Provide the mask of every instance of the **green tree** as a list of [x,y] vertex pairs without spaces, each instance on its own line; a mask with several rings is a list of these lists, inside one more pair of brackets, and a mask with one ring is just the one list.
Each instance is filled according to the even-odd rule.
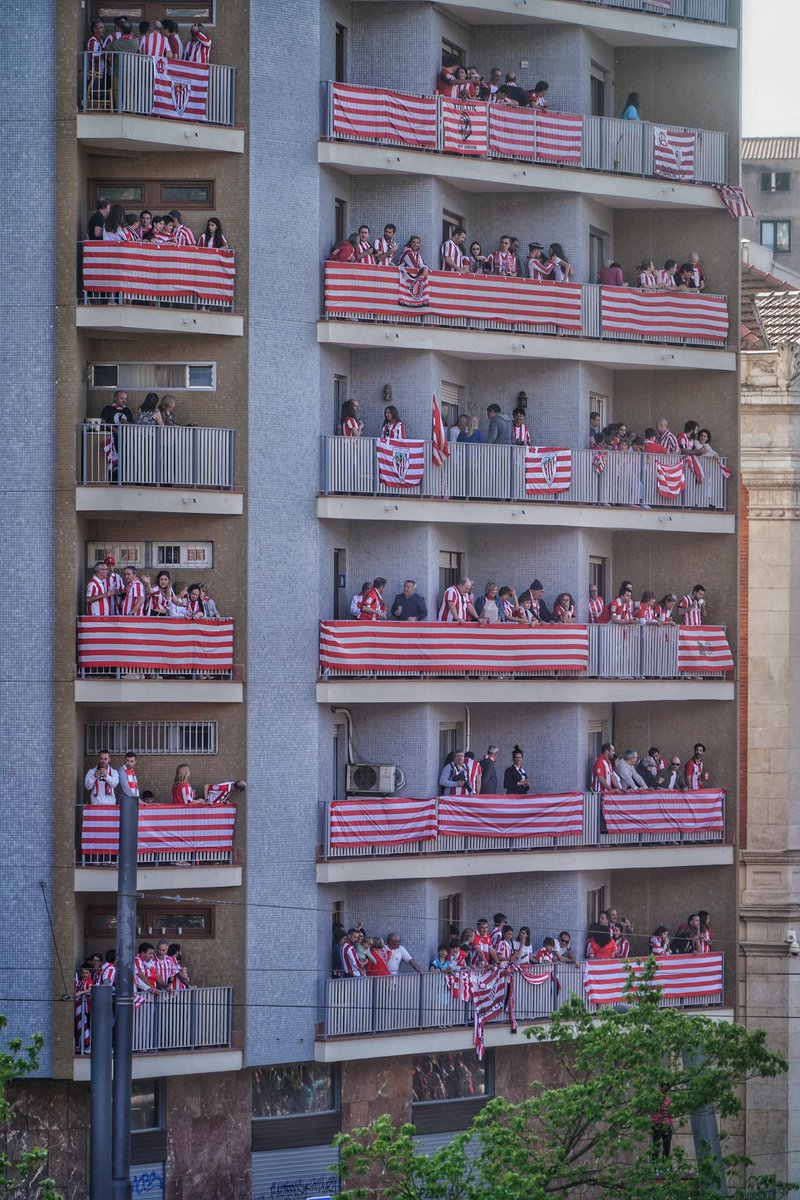
[[[47,1150],[40,1147],[21,1151],[15,1161],[4,1151],[0,1151],[0,1195],[15,1197],[25,1196],[33,1200],[63,1200],[52,1179],[42,1177],[47,1161]],[[12,1106],[7,1096],[7,1088],[9,1084],[34,1072],[38,1069],[44,1039],[41,1034],[33,1034],[30,1045],[24,1046],[21,1039],[10,1040],[5,1052],[0,1052],[0,1126],[8,1137],[12,1114]],[[0,1034],[7,1026],[7,1018],[0,1014]]]
[[669,1157],[655,1157],[653,1141],[654,1115],[662,1111],[666,1095],[674,1133],[688,1126],[691,1114],[708,1106],[724,1120],[741,1111],[740,1087],[747,1079],[776,1077],[788,1068],[783,1058],[768,1049],[763,1031],[749,1033],[741,1026],[658,1006],[660,991],[653,983],[656,964],[651,960],[635,985],[630,972],[625,1007],[606,1006],[591,1015],[579,997],[571,997],[545,1025],[526,1029],[527,1037],[550,1044],[560,1076],[557,1086],[534,1085],[529,1098],[516,1105],[501,1097],[489,1101],[467,1130],[429,1158],[414,1149],[412,1125],[395,1126],[387,1115],[367,1127],[337,1136],[343,1180],[350,1200],[379,1196],[386,1200],[541,1200],[551,1197],[628,1200],[714,1200],[718,1197],[784,1196],[793,1188],[769,1176],[753,1176],[743,1155],[723,1154],[727,1191],[716,1158],[704,1146],[696,1159],[675,1146]]

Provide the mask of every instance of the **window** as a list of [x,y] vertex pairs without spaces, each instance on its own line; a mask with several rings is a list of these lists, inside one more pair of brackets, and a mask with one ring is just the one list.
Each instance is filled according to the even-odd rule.
[[90,180],[89,195],[94,197],[95,202],[101,197],[106,197],[114,203],[119,203],[134,212],[146,208],[153,212],[162,212],[173,207],[190,210],[213,210],[215,206],[214,181],[210,180],[167,181],[159,180]]
[[602,722],[594,721],[590,721],[588,725],[588,770],[587,774],[588,782],[587,786],[591,787],[591,774],[593,765],[601,753],[601,747],[604,740]]
[[347,236],[346,230],[347,208],[347,202],[340,198],[334,198],[335,234],[335,239],[337,242],[345,240]]
[[162,363],[137,362],[133,363],[90,363],[88,367],[90,390],[168,391],[217,391],[216,363],[186,363],[174,362]]
[[589,413],[596,412],[600,414],[600,423],[601,429],[608,423],[607,416],[609,409],[609,397],[603,394],[593,392],[589,392]]
[[349,600],[347,596],[346,559],[346,548],[334,548],[333,575],[333,615],[335,620],[349,619],[350,615],[349,606]]
[[212,543],[177,543],[179,544],[155,545],[152,565],[156,567],[185,567],[189,569],[207,569],[213,566]]
[[587,925],[590,925],[598,921],[600,912],[605,910],[607,906],[606,899],[606,891],[605,887],[601,887],[587,892]]
[[173,182],[161,184],[161,202],[162,208],[173,205],[179,204],[186,207],[214,208],[214,186],[212,181],[199,182],[193,181],[184,183],[177,183]]
[[589,279],[592,283],[596,282],[598,272],[604,267],[607,256],[606,245],[607,247],[608,233],[590,227],[589,240]]
[[346,82],[346,52],[347,44],[346,39],[347,33],[346,28],[342,25],[336,22],[335,31],[335,82]]
[[441,381],[438,399],[445,427],[449,428],[454,426],[457,422],[462,393],[462,389],[458,384]]
[[94,542],[88,544],[87,565],[90,569],[109,555],[115,558],[118,572],[128,566],[135,568],[168,568],[181,567],[189,571],[209,569],[213,567],[213,542],[160,544],[144,543],[115,544]]
[[110,544],[90,543],[88,547],[87,566],[91,569],[109,555],[115,558],[119,573],[126,566],[137,568],[144,565],[144,544]]
[[449,940],[452,935],[452,927],[457,931],[456,936],[460,936],[461,928],[461,894],[452,894],[439,898],[438,903],[439,931],[439,940],[449,945]]
[[160,1130],[164,1128],[163,1082],[159,1080],[138,1079],[132,1081],[131,1112],[131,1133],[137,1133],[155,1130]]
[[116,16],[127,16],[132,23],[136,24],[143,19],[155,20],[172,19],[181,25],[189,27],[196,21],[212,27],[216,24],[216,0],[145,0],[139,3],[103,3],[99,0],[93,0],[91,7],[92,19],[99,18],[110,24]]
[[335,1064],[307,1063],[255,1068],[252,1073],[253,1118],[257,1119],[308,1115],[339,1110],[339,1086],[338,1072]]
[[455,214],[444,210],[442,220],[442,244],[451,238],[454,229],[459,226],[464,227],[464,218]]
[[761,221],[761,231],[760,238],[761,244],[770,249],[776,254],[791,252],[791,222],[787,220],[777,220],[773,221]]
[[341,900],[337,900],[332,903],[332,928],[338,927],[343,925],[343,903]]
[[456,584],[462,576],[462,556],[461,552],[439,551],[439,595],[442,597],[447,588]]
[[607,571],[607,561],[605,558],[592,556],[589,560],[589,584],[597,586],[600,595],[605,597],[605,590]]
[[464,727],[462,723],[446,723],[439,726],[439,767],[443,765],[447,756],[459,749],[464,748]]
[[450,1100],[473,1100],[487,1097],[493,1094],[494,1087],[493,1072],[493,1057],[489,1051],[481,1062],[473,1051],[458,1052],[415,1056],[412,1060],[412,1095],[414,1103],[427,1103]]
[[[160,905],[137,906],[137,923],[136,936],[141,939],[166,938],[170,941],[174,938],[214,938],[214,907],[200,907],[193,905],[166,904]],[[87,939],[101,939],[115,936],[117,920],[116,906],[89,906],[85,913],[85,935]]]
[[791,172],[773,172],[767,171],[760,174],[760,188],[761,192],[789,192],[791,189]]
[[591,88],[591,115],[598,116],[604,116],[606,111],[606,72],[600,67],[592,63],[591,68],[590,84]]
[[459,65],[464,65],[464,50],[446,38],[442,38],[442,55],[443,59],[448,56],[454,57]]
[[112,754],[122,754],[131,749],[138,755],[217,755],[218,722],[214,721],[135,721],[103,722],[88,722],[84,729],[84,753],[93,758],[106,749]]

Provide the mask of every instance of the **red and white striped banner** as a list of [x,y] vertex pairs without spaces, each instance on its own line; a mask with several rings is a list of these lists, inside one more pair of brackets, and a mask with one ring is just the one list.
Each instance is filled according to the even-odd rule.
[[[453,272],[431,271],[428,284],[429,302],[424,311],[438,317],[468,317],[496,324],[503,323],[553,327],[576,335],[581,333],[581,285],[536,283],[515,277],[479,275],[463,275]],[[387,317],[408,316],[408,311],[398,304],[398,269],[370,265],[327,262],[325,270],[325,315],[348,314]]]
[[336,621],[322,621],[320,628],[320,665],[322,670],[344,675],[381,674],[445,676],[462,675],[466,672],[524,673],[555,672],[585,673],[588,667],[588,627],[584,625],[543,625],[530,627],[514,624],[490,626],[448,624],[441,622],[408,623]]
[[702,790],[689,792],[663,791],[645,791],[621,793],[603,793],[602,809],[609,834],[717,832],[724,833],[723,803],[725,792],[718,790]]
[[152,115],[188,120],[203,121],[207,120],[207,105],[209,82],[209,64],[160,57],[154,60],[154,78]]
[[689,291],[643,291],[631,288],[603,286],[601,292],[603,333],[639,335],[645,339],[657,341],[667,337],[699,339],[725,343],[728,333],[728,309],[725,297],[700,294]]
[[566,491],[571,487],[572,465],[572,453],[570,449],[546,447],[527,447],[525,455],[526,494],[531,496],[539,494],[554,494]]
[[420,484],[424,473],[424,441],[410,440],[388,440],[378,439],[376,449],[379,475],[382,485],[400,488],[414,488]]
[[[140,854],[175,851],[231,851],[237,807],[224,805],[188,807],[177,805],[139,806],[138,813],[138,850]],[[81,848],[83,854],[106,855],[117,855],[119,844],[119,807],[115,805],[94,805],[83,808]]]
[[754,217],[755,213],[747,199],[742,187],[735,185],[722,185],[715,185],[730,216],[734,219],[745,217]]
[[653,126],[654,150],[653,169],[656,176],[685,181],[695,179],[695,132],[678,131],[663,127]]
[[530,108],[519,109],[501,104],[489,104],[489,147],[493,155],[519,159],[526,158],[535,159],[535,111]]
[[441,796],[438,803],[438,836],[463,836],[507,838],[553,837],[579,835],[583,833],[583,796],[579,793],[555,795],[529,796],[517,798],[509,796]]
[[[655,984],[662,988],[664,998],[685,998],[723,995],[723,954],[701,955],[667,955],[658,957]],[[586,963],[584,983],[588,1000],[595,1005],[625,1001],[626,967],[632,968],[637,977],[641,972],[645,963],[634,959],[592,959]]]
[[382,846],[434,839],[437,835],[436,799],[380,798],[361,798],[332,801],[330,807],[330,846],[341,848],[363,846]]
[[342,138],[394,143],[420,148],[435,149],[437,142],[437,100],[435,96],[419,96],[337,83],[333,85],[333,135]]
[[545,112],[539,111],[535,115],[535,158],[539,160],[578,165],[582,163],[583,141],[583,117],[578,114],[568,114],[549,111]]
[[505,1007],[507,991],[511,985],[511,974],[506,968],[495,967],[473,977],[472,994],[474,1017],[474,1042],[479,1060],[484,1057],[485,1044],[484,1037],[484,1025],[489,1021],[502,1017]]
[[488,122],[486,102],[455,101],[442,98],[441,103],[443,126],[443,149],[447,152],[486,157],[488,148]]
[[196,296],[200,299],[233,303],[235,270],[233,253],[226,249],[168,246],[151,243],[84,242],[83,247],[83,290],[90,292],[123,292],[133,296],[160,298]]
[[686,475],[683,461],[667,465],[656,461],[656,484],[658,493],[665,498],[676,498],[686,489]]
[[78,618],[78,668],[120,668],[134,670],[203,670],[215,673],[229,672],[233,666],[233,622],[229,620],[217,621],[202,619],[194,621],[178,618],[132,617],[87,617]]
[[725,628],[721,626],[681,626],[679,630],[678,653],[678,671],[687,673],[734,670],[734,663]]

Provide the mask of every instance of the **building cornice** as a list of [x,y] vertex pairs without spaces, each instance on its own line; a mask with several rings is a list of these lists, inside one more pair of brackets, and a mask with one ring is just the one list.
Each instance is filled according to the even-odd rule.
[[800,971],[800,959],[794,960],[789,951],[788,946],[780,942],[759,942],[743,941],[739,943],[741,953],[746,957],[764,957],[787,958],[797,962],[798,973]]
[[800,864],[800,849],[787,849],[761,850],[740,850],[740,861],[744,864],[752,864],[789,865]]

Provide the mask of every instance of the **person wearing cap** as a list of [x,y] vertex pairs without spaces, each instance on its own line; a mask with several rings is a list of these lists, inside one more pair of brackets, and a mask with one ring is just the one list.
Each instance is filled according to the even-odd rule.
[[552,278],[555,270],[554,263],[545,257],[542,243],[532,242],[529,246],[529,252],[525,266],[525,273],[528,279],[540,282]]
[[171,210],[168,215],[173,220],[174,224],[172,237],[175,245],[180,246],[196,246],[196,240],[194,235],[190,229],[183,224],[182,215],[180,211],[176,210]]
[[537,622],[542,623],[552,623],[553,616],[543,599],[543,586],[540,580],[534,579],[530,585],[529,590],[531,598],[531,610]]

